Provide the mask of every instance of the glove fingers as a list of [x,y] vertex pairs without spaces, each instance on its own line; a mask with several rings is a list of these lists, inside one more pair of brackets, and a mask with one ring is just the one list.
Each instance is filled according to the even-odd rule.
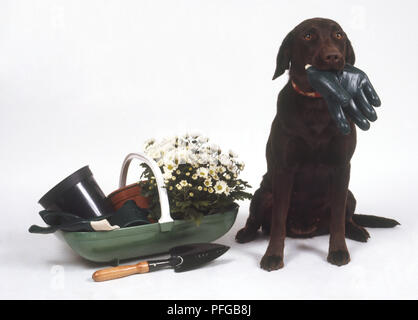
[[365,131],[369,129],[370,128],[370,124],[368,121],[360,111],[355,104],[353,100],[351,100],[349,106],[345,109],[354,123],[361,129]]
[[323,95],[328,94],[332,99],[337,101],[341,106],[346,106],[349,102],[351,99],[351,95],[341,86],[339,82],[330,81],[325,83],[324,84],[324,90],[326,90],[324,94],[320,93]]
[[366,82],[363,89],[365,95],[368,101],[374,106],[378,107],[381,105],[381,101],[379,97],[373,87],[369,81],[366,81]]
[[330,114],[332,118],[335,122],[338,128],[344,135],[348,135],[351,131],[350,125],[343,112],[341,105],[338,104],[331,101],[327,101],[328,109]]
[[368,100],[363,91],[360,91],[360,92],[355,99],[355,103],[358,107],[359,108],[363,115],[365,115],[368,120],[373,122],[373,121],[377,120],[377,115],[374,109],[370,104]]

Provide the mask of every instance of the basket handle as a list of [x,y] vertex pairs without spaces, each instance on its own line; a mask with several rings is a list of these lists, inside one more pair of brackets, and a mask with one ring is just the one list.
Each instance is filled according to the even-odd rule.
[[172,230],[173,224],[173,219],[171,218],[168,198],[167,191],[165,187],[164,179],[162,175],[161,171],[156,162],[151,158],[142,153],[131,153],[126,156],[123,162],[119,182],[119,188],[122,188],[126,186],[126,182],[128,169],[130,164],[133,159],[138,159],[148,165],[153,173],[155,177],[159,195],[161,212],[161,216],[158,222],[160,226],[160,230],[164,232]]

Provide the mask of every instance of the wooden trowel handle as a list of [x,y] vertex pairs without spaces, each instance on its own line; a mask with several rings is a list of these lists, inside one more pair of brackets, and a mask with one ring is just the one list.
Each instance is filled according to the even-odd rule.
[[92,276],[93,280],[97,282],[110,280],[124,277],[135,274],[142,273],[146,273],[150,271],[149,265],[150,264],[146,261],[133,265],[127,265],[109,268],[96,271]]

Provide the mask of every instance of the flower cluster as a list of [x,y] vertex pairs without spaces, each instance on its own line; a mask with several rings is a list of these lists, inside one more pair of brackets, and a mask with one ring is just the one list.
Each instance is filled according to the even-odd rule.
[[[238,160],[237,156],[232,150],[224,154],[218,145],[209,143],[209,139],[198,134],[188,134],[164,140],[158,142],[153,139],[146,142],[144,148],[145,153],[156,161],[163,174],[165,185],[169,197],[170,207],[173,218],[198,220],[204,215],[218,212],[223,209],[234,206],[235,200],[251,199],[251,194],[244,191],[249,186],[248,183],[238,178],[239,174],[244,168],[244,163]],[[158,193],[153,175],[148,166],[142,165],[145,169],[141,178],[146,178],[143,182],[143,195],[148,196],[151,201],[150,209],[154,213],[154,217],[158,217],[159,211]]]

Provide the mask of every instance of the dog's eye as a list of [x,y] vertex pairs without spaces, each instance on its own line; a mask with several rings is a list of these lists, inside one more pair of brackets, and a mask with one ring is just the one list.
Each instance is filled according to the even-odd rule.
[[337,39],[342,39],[343,37],[342,33],[341,32],[337,32],[336,31],[335,36]]
[[308,41],[312,39],[312,35],[309,33],[308,33],[304,35],[304,39]]

